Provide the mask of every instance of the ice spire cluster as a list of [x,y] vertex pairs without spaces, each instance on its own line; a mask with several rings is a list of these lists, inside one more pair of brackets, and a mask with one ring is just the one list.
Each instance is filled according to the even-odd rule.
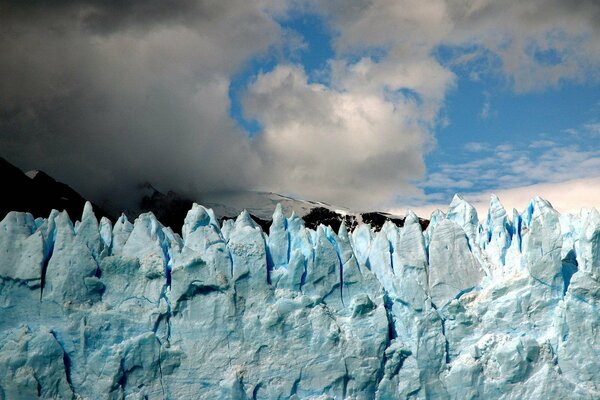
[[507,213],[496,196],[492,197],[488,214],[480,220],[474,208],[457,195],[446,213],[436,211],[424,233],[415,214],[409,213],[402,228],[388,222],[377,232],[364,224],[349,232],[343,223],[338,232],[321,225],[315,230],[308,229],[297,215],[286,217],[278,206],[269,232],[263,232],[246,211],[221,225],[211,210],[195,204],[186,216],[181,237],[163,225],[149,212],[130,222],[122,215],[113,226],[108,219],[97,220],[89,203],[74,225],[66,212],[53,211],[47,219],[35,219],[28,213],[10,212],[0,224],[0,399],[71,398],[183,399],[189,398],[271,399],[302,398],[368,399],[569,398],[600,398],[600,214],[594,208],[576,215],[558,214],[547,201],[535,197],[524,212]]

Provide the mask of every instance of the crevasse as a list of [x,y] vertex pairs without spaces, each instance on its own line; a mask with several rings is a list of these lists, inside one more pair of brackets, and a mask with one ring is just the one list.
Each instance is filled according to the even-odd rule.
[[511,219],[497,197],[492,196],[489,213],[481,222],[474,208],[459,196],[454,198],[447,213],[435,212],[426,231],[422,232],[416,216],[410,212],[402,228],[388,221],[378,233],[363,224],[350,233],[343,223],[338,232],[324,226],[310,231],[296,214],[287,218],[278,206],[267,234],[245,213],[221,226],[211,210],[195,204],[186,217],[181,237],[160,223],[152,214],[143,214],[132,223],[123,216],[113,225],[105,218],[98,222],[89,204],[75,225],[66,213],[53,211],[47,219],[35,219],[28,213],[10,212],[0,224],[0,399],[61,398],[212,398],[257,399],[315,398],[358,399],[571,398],[592,399],[600,397],[600,215],[594,208],[576,215],[558,214],[546,200],[534,198],[523,214],[513,210]]

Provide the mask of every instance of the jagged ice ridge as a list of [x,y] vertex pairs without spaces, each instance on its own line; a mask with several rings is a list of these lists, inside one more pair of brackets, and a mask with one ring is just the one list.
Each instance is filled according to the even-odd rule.
[[215,398],[248,399],[324,398],[349,399],[457,399],[600,398],[600,215],[595,209],[575,215],[560,214],[545,200],[536,197],[524,212],[508,215],[496,197],[492,197],[488,216],[481,224],[474,208],[457,195],[446,213],[434,212],[429,226],[423,233],[415,215],[410,213],[401,229],[388,221],[378,233],[363,224],[350,233],[343,224],[337,233],[324,225],[310,231],[296,214],[286,218],[278,206],[268,235],[245,213],[220,225],[211,210],[195,204],[186,217],[181,237],[160,224],[151,213],[141,215],[132,225],[123,215],[113,226],[108,219],[97,220],[88,202],[80,222],[72,223],[66,212],[53,211],[47,219],[35,219],[28,213],[10,212],[0,224],[0,399],[61,398],[154,399]]

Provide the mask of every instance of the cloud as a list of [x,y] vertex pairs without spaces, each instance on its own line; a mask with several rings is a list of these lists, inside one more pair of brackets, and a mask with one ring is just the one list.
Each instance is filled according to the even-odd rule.
[[557,144],[556,142],[549,140],[539,139],[541,140],[536,140],[531,142],[528,147],[532,149],[546,148],[556,146]]
[[350,7],[344,0],[327,2],[322,6],[342,33],[336,40],[337,49],[342,52],[351,52],[358,46],[369,47],[394,48],[405,55],[430,52],[441,44],[458,50],[447,64],[452,66],[463,64],[471,68],[471,72],[476,77],[494,70],[507,78],[518,91],[539,90],[570,79],[599,78],[600,45],[600,3],[594,0],[578,0],[571,2],[559,0],[535,0],[524,2],[516,0],[500,2],[489,0],[468,1],[452,0],[426,2],[415,0],[354,1]]
[[600,136],[600,123],[594,122],[592,123],[590,123],[584,124],[584,128],[591,134],[595,136]]
[[497,112],[492,109],[491,99],[491,95],[488,91],[484,91],[483,96],[484,94],[484,100],[481,111],[480,111],[479,115],[480,119],[485,120],[489,119],[491,117],[495,117],[497,116]]
[[[427,194],[420,197],[409,197],[401,199],[401,203],[406,207],[414,208],[425,214],[450,202],[454,193],[460,192],[467,198],[486,205],[491,193],[507,193],[510,199],[516,198],[517,194],[522,194],[521,200],[525,202],[536,195],[535,190],[544,190],[538,195],[545,196],[564,210],[573,211],[573,205],[586,206],[600,206],[600,199],[594,194],[598,191],[592,188],[586,189],[581,182],[594,183],[600,178],[600,150],[588,143],[584,137],[562,137],[558,135],[554,141],[532,137],[529,142],[523,141],[519,147],[506,143],[493,147],[487,144],[472,142],[465,146],[465,157],[454,163],[440,164],[435,171],[429,172],[427,178],[419,184]],[[539,134],[543,138],[547,134]]]
[[159,2],[91,2],[64,2],[52,7],[39,3],[16,3],[3,11],[0,23],[5,34],[0,37],[0,52],[4,61],[0,64],[0,145],[3,155],[24,168],[40,168],[78,188],[85,195],[98,200],[128,197],[127,193],[140,181],[149,180],[160,188],[189,192],[246,188],[258,180],[258,161],[245,135],[229,117],[229,78],[251,57],[280,42],[280,26],[258,6],[245,1],[218,2],[210,5],[205,2],[183,2],[165,7]]
[[[510,216],[512,208],[522,213],[532,198],[539,196],[550,201],[555,209],[562,213],[569,213],[578,214],[582,208],[597,208],[600,204],[600,176],[595,177],[585,178],[553,183],[544,183],[507,189],[499,188],[476,193],[465,194],[464,198],[472,204],[476,209],[480,220],[485,219],[488,210],[491,194],[497,194]],[[450,201],[446,203],[438,203],[409,207],[418,215],[424,218],[428,218],[434,210],[439,209],[446,212]],[[402,214],[406,213],[406,208],[396,208],[389,211],[396,214]]]
[[[150,180],[158,187],[192,194],[238,189],[278,190],[344,205],[368,208],[392,204],[400,195],[434,199],[430,185],[447,184],[449,190],[501,184],[505,187],[546,182],[545,173],[559,180],[573,179],[573,164],[588,172],[598,168],[598,155],[591,149],[549,146],[542,157],[525,148],[501,149],[460,165],[436,165],[427,177],[423,157],[435,147],[435,128],[449,123],[442,114],[448,92],[458,84],[454,70],[465,67],[475,78],[498,72],[519,91],[544,89],[566,80],[598,79],[600,62],[600,7],[596,1],[533,0],[504,2],[444,0],[425,2],[419,0],[337,1],[205,1],[181,0],[172,2],[83,0],[74,2],[0,1],[0,27],[0,146],[3,156],[24,168],[39,168],[74,186],[97,201],[128,198],[128,193],[139,181]],[[320,14],[330,26],[335,54],[324,70],[311,72],[321,84],[307,77],[293,50],[307,45],[279,22],[306,12]],[[230,81],[252,61],[268,53],[277,54],[274,65],[252,79],[243,98],[244,112],[264,129],[250,138],[230,116]],[[454,55],[445,59],[437,54],[440,48],[454,49]],[[500,173],[490,168],[496,163],[511,166]],[[472,143],[470,151],[485,151]],[[491,115],[484,104],[482,116]]]
[[486,99],[484,102],[482,109],[480,113],[480,118],[486,120],[484,119],[488,119],[490,115],[490,109],[491,105],[489,99]]
[[488,148],[487,144],[478,142],[469,142],[464,145],[465,150],[469,151],[470,152],[480,152],[487,149]]
[[31,1],[2,1],[3,13],[3,23],[11,25],[35,22],[42,25],[69,30],[74,28],[73,23],[84,33],[108,35],[118,33],[135,31],[142,34],[157,29],[174,26],[181,26],[208,31],[214,29],[216,24],[232,17],[240,17],[247,23],[263,23],[258,7],[245,5],[244,2],[232,1],[213,2],[190,0],[175,0],[168,2],[153,0],[132,0],[125,2],[117,0],[93,0],[57,1],[49,2],[35,0]]
[[500,71],[510,80],[517,91],[537,90],[560,84],[564,80],[581,80],[589,78],[599,79],[598,66],[600,55],[600,46],[598,42],[600,35],[600,3],[593,0],[585,0],[570,2],[558,0],[509,1],[500,3],[489,0],[483,0],[472,2],[457,1],[448,1],[453,27],[448,36],[447,43],[460,46],[478,46],[486,49],[482,56],[496,58],[500,61]]
[[301,67],[283,64],[271,72],[260,75],[250,87],[244,105],[250,117],[260,121],[264,129],[254,143],[264,162],[264,170],[269,176],[268,182],[278,190],[308,193],[314,198],[354,207],[389,203],[398,191],[416,192],[406,181],[424,173],[423,153],[431,138],[428,130],[420,126],[420,114],[426,120],[428,112],[410,96],[397,96],[394,101],[386,100],[379,92],[383,89],[372,82],[360,82],[365,66],[347,65],[345,70],[339,69],[333,77],[340,89],[309,82]]
[[[413,183],[424,176],[424,155],[435,146],[432,134],[435,125],[445,123],[438,117],[446,94],[455,84],[455,75],[439,63],[431,53],[431,45],[412,40],[412,29],[420,29],[420,17],[424,14],[434,16],[440,13],[433,7],[408,7],[391,15],[379,14],[376,9],[365,7],[358,9],[334,2],[327,5],[319,4],[314,7],[333,22],[335,58],[329,61],[327,85],[310,83],[300,65],[280,65],[273,71],[260,75],[249,88],[244,104],[249,117],[258,121],[264,129],[254,143],[260,155],[272,188],[356,208],[385,207],[394,202],[399,193],[406,195],[422,193]],[[370,26],[368,31],[345,29],[351,25],[355,27]]]

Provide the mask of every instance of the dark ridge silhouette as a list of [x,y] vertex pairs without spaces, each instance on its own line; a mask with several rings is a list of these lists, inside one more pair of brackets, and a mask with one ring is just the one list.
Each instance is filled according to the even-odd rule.
[[[168,191],[166,195],[157,190],[150,183],[144,183],[143,187],[152,191],[150,195],[146,195],[139,201],[140,213],[148,212],[152,212],[156,217],[164,226],[169,227],[175,232],[181,234],[181,230],[183,223],[188,211],[192,208],[193,201],[172,191]],[[137,217],[137,215],[132,217]]]
[[361,215],[363,223],[370,224],[372,228],[376,231],[380,230],[384,224],[388,220],[392,222],[396,225],[400,227],[404,225],[405,218],[399,217],[395,217],[385,213],[379,212],[369,212],[367,213],[362,213]]
[[[388,220],[392,222],[396,225],[400,227],[404,226],[405,218],[401,217],[394,216],[390,214],[381,212],[369,212],[367,213],[362,213],[361,215],[363,223],[368,223],[375,231],[379,231],[382,227],[384,223]],[[423,231],[429,226],[429,220],[425,219],[419,218],[419,223]]]
[[[72,220],[80,219],[86,199],[68,185],[57,181],[42,171],[38,171],[32,179],[18,168],[0,157],[0,175],[3,185],[2,195],[0,195],[0,221],[4,218],[8,212],[13,211],[29,212],[36,217],[48,217],[52,209],[63,210],[67,211]],[[143,183],[140,188],[145,189],[147,194],[142,197],[138,203],[139,210],[128,213],[128,217],[133,220],[141,213],[152,212],[163,225],[171,228],[175,232],[181,234],[181,229],[187,212],[192,208],[194,201],[173,191],[169,191],[165,194],[157,190],[150,183]],[[316,230],[320,224],[331,227],[337,233],[341,224],[344,221],[349,231],[353,230],[359,222],[357,215],[350,214],[344,215],[323,207],[315,207],[302,217],[307,228]],[[370,224],[374,230],[379,231],[388,219],[398,226],[403,226],[404,218],[380,212],[369,212],[361,214],[362,222]],[[105,216],[115,223],[115,217],[99,206],[92,202],[93,209],[98,219]],[[272,221],[250,214],[253,220],[262,228],[264,232],[268,232]],[[429,220],[419,219],[423,231],[428,226]],[[222,216],[219,222],[229,219],[236,219],[231,216]]]
[[[0,156],[0,175],[3,187],[0,197],[0,220],[4,218],[8,212],[13,211],[29,212],[35,217],[48,217],[52,209],[65,210],[73,220],[80,219],[82,214],[86,199],[66,184],[57,181],[45,173],[40,171],[32,178]],[[93,210],[98,218],[106,217],[114,221],[114,217],[92,202]]]
[[345,216],[323,207],[314,207],[309,213],[302,217],[306,227],[311,229],[316,230],[319,225],[322,224],[326,226],[330,226],[337,233],[343,220],[345,222],[348,229],[352,231],[357,224],[356,218],[354,216],[346,215]]

